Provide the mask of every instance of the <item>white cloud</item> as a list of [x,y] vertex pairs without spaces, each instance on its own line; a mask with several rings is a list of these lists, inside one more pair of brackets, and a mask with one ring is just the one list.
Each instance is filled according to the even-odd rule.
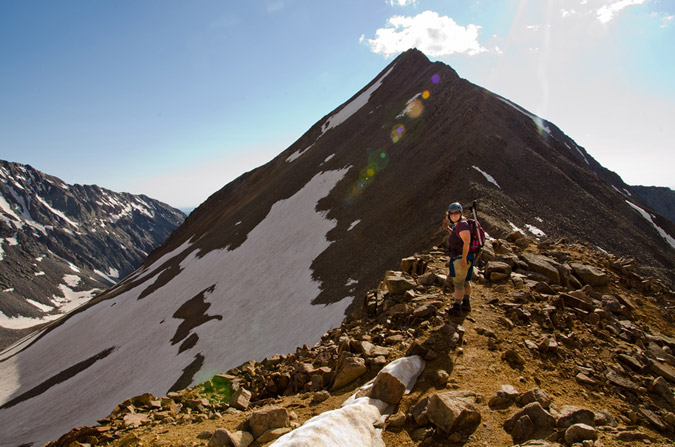
[[667,16],[662,18],[661,21],[662,22],[660,28],[665,28],[670,25],[675,17],[675,16],[671,15],[672,16]]
[[431,57],[442,57],[457,53],[473,55],[488,51],[478,43],[478,32],[481,27],[473,24],[463,27],[459,25],[451,18],[432,11],[425,11],[413,17],[395,16],[390,18],[387,22],[387,27],[378,29],[375,39],[367,39],[373,53],[382,54],[388,57],[411,48],[416,48]]
[[611,21],[617,13],[629,6],[642,4],[647,0],[619,0],[607,5],[602,6],[596,11],[598,20],[602,23],[607,23]]
[[389,4],[392,6],[406,6],[411,4],[414,5],[416,4],[416,0],[389,0]]

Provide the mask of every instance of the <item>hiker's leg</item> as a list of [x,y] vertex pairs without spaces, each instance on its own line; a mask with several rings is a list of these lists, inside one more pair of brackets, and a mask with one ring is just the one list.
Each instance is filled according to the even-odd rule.
[[454,276],[452,279],[454,288],[453,299],[453,305],[450,311],[453,314],[458,315],[461,311],[461,306],[464,295],[466,291],[465,289],[467,282],[466,280],[467,268],[461,265],[461,259],[457,259],[453,262]]

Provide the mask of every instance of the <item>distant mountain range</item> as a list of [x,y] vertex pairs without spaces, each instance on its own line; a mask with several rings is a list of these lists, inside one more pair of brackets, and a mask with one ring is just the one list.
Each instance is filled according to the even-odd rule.
[[[0,354],[0,376],[8,378],[0,390],[0,427],[11,427],[0,434],[0,446],[53,440],[74,426],[91,424],[129,397],[149,392],[157,396],[203,381],[250,360],[258,360],[319,342],[322,334],[341,323],[345,314],[361,308],[367,292],[379,286],[384,271],[400,268],[401,258],[443,242],[440,224],[449,203],[457,201],[467,205],[478,200],[480,220],[491,237],[504,238],[518,228],[531,238],[591,245],[620,256],[634,258],[641,273],[671,282],[675,259],[675,223],[648,208],[617,175],[603,167],[554,124],[540,118],[512,102],[459,77],[448,65],[430,62],[420,51],[410,50],[399,56],[362,90],[317,123],[275,159],[227,184],[196,209],[160,248],[150,253],[142,266],[124,280],[37,335]],[[112,264],[92,266],[107,273]]]
[[184,221],[185,214],[150,197],[114,192],[92,185],[68,185],[56,177],[42,173],[29,166],[0,160],[0,348],[33,329],[37,325],[57,318],[87,301],[129,274]]

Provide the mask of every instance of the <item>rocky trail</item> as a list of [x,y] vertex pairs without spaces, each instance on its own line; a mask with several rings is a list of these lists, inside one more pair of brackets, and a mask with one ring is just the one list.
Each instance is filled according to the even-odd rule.
[[[108,445],[113,446],[266,446],[283,441],[277,438],[305,424],[310,418],[341,407],[352,394],[367,395],[395,405],[389,415],[374,424],[384,446],[627,446],[669,446],[675,444],[675,367],[674,292],[660,282],[640,275],[635,261],[616,257],[583,244],[563,240],[538,242],[515,232],[506,239],[487,242],[473,288],[471,312],[456,316],[448,315],[452,292],[445,289],[447,255],[438,247],[402,260],[399,271],[387,271],[380,285],[366,294],[362,304],[341,325],[325,334],[319,344],[258,362],[252,361],[216,376],[210,382],[161,397],[142,395],[121,403],[97,426],[76,428],[48,446]],[[395,377],[379,371],[392,361],[412,355],[424,359],[425,367],[409,394]],[[358,389],[376,377],[371,388]]]

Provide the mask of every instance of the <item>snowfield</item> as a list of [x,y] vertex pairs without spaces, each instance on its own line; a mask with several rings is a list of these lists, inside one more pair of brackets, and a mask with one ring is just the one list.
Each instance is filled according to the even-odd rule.
[[[72,316],[33,345],[13,356],[0,353],[0,375],[3,379],[0,389],[0,446],[13,446],[30,442],[42,444],[58,437],[73,427],[94,424],[124,399],[146,392],[164,396],[191,365],[199,368],[191,383],[199,383],[252,359],[261,360],[274,354],[292,352],[298,345],[318,343],[322,334],[341,323],[350,298],[327,306],[315,306],[310,303],[320,294],[320,285],[312,276],[311,264],[330,244],[325,235],[337,225],[315,206],[344,176],[349,168],[319,173],[293,196],[274,205],[264,220],[248,234],[246,241],[234,250],[222,249],[204,253],[191,252],[180,264],[181,271],[165,285],[140,299],[140,295],[162,271],[160,263],[139,275],[151,278],[137,287]],[[204,314],[193,323],[176,316],[188,300]],[[32,424],[17,424],[16,421],[40,421]],[[177,252],[190,248],[182,245]]]

